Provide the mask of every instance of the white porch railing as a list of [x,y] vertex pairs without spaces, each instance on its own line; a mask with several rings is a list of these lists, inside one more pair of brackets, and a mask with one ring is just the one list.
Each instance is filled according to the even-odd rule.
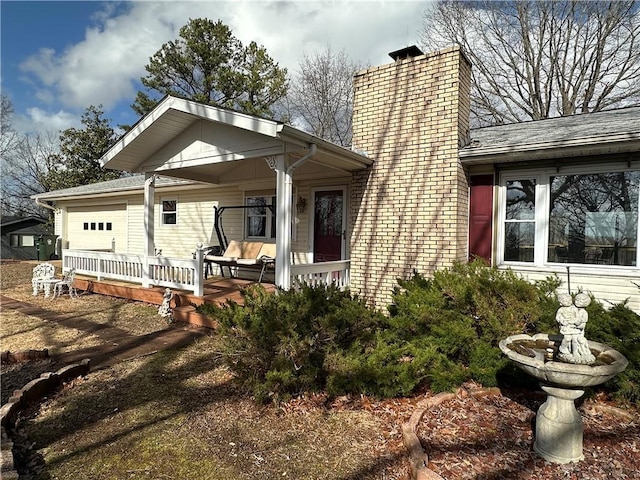
[[78,274],[96,276],[98,281],[107,278],[141,284],[146,287],[153,286],[151,285],[191,291],[197,296],[203,296],[203,256],[201,250],[197,250],[195,259],[176,258],[159,256],[149,257],[142,255],[121,254],[68,249],[63,251],[62,262],[63,271],[75,269]]
[[292,285],[299,283],[305,283],[312,286],[325,284],[324,285],[334,284],[340,288],[345,288],[349,286],[350,264],[350,260],[336,261],[306,264],[291,265],[291,273]]
[[[146,287],[158,286],[191,291],[197,296],[204,296],[204,274],[203,251],[198,248],[194,259],[158,256],[148,257],[141,255],[66,249],[62,251],[62,266],[64,272],[75,269],[78,274],[94,276],[99,280],[112,279],[141,284]],[[337,261],[308,264],[291,265],[291,274],[292,286],[302,282],[311,285],[334,284],[340,288],[349,287],[350,260]]]

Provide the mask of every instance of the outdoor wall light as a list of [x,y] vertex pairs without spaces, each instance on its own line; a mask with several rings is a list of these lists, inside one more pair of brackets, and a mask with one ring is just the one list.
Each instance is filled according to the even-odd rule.
[[304,213],[304,212],[306,208],[306,199],[300,196],[296,204],[297,212],[300,213]]

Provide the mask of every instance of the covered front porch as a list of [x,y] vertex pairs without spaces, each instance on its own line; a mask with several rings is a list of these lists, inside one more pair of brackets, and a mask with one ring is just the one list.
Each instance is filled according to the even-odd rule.
[[[349,244],[350,235],[349,194],[352,172],[369,167],[373,161],[363,155],[328,142],[281,123],[173,97],[165,97],[154,110],[144,117],[109,150],[100,161],[105,167],[144,175],[143,204],[134,219],[130,204],[126,206],[129,224],[139,224],[141,234],[137,242],[127,237],[125,248],[97,251],[84,248],[67,248],[62,251],[63,271],[74,269],[78,274],[139,284],[145,288],[159,287],[186,290],[198,297],[205,295],[205,256],[209,247],[217,246],[221,255],[231,240],[260,242],[275,244],[275,258],[269,278],[277,287],[288,289],[298,284],[334,283],[341,287],[349,286],[350,275]],[[209,220],[205,218],[212,206],[217,209],[244,206],[247,213],[236,213],[231,218],[233,237],[196,234]],[[191,191],[182,194],[181,200],[156,191],[159,176],[190,182]],[[185,199],[197,190],[203,193],[189,204]],[[185,238],[195,238],[193,244],[185,244]],[[250,203],[257,198],[263,199],[263,203]],[[265,205],[269,207],[269,213],[263,214]]]

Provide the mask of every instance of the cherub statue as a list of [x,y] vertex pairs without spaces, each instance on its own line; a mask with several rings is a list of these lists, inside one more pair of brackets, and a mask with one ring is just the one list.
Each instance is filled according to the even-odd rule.
[[569,363],[580,364],[589,364],[595,361],[595,358],[588,347],[588,343],[584,335],[584,331],[588,318],[588,314],[584,308],[590,304],[590,297],[584,293],[578,293],[574,300],[570,294],[562,294],[558,296],[558,300],[561,306],[556,315],[556,319],[560,327],[560,332],[563,336],[561,344],[559,348],[558,358]]
[[158,310],[159,315],[166,318],[169,323],[173,321],[172,311],[170,305],[171,301],[173,297],[173,294],[170,288],[166,288],[163,296],[163,300]]

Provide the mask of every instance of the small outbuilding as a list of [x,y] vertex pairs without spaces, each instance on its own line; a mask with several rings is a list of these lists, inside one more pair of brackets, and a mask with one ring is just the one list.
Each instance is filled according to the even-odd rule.
[[1,241],[0,258],[4,260],[12,259],[17,260],[47,260],[55,258],[56,237],[47,223],[46,219],[35,216],[2,216],[1,221]]

